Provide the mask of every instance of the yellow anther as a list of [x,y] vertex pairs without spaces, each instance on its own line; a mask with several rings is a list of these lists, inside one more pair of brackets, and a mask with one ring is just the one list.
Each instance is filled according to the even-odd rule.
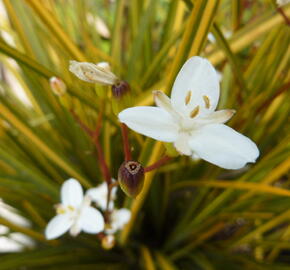
[[192,118],[194,118],[199,112],[199,106],[197,106],[191,111],[190,116]]
[[74,211],[76,209],[74,207],[69,205],[68,208],[70,211]]
[[65,209],[61,206],[58,206],[56,209],[57,214],[62,214],[66,213]]
[[188,91],[187,95],[185,99],[185,105],[188,105],[190,101],[192,93],[190,92],[192,91]]
[[205,103],[205,106],[208,110],[210,107],[210,100],[208,96],[204,95],[203,98],[203,99]]

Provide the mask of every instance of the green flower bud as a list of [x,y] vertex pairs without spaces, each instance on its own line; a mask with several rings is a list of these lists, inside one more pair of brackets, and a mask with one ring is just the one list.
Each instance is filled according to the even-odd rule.
[[144,181],[144,173],[145,175],[144,169],[141,164],[135,161],[125,161],[120,167],[118,173],[118,178],[119,184],[121,188],[127,196],[135,198],[141,191],[143,187]]

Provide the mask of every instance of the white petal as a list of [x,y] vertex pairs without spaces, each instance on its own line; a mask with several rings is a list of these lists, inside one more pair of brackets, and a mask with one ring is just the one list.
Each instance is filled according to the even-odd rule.
[[174,108],[178,111],[186,115],[190,115],[191,111],[199,105],[199,114],[206,114],[209,112],[214,111],[217,105],[219,98],[219,82],[218,78],[217,73],[214,68],[209,61],[203,58],[195,56],[187,60],[179,72],[174,83],[173,88],[171,95],[171,101]]
[[[117,195],[117,191],[118,187],[116,186],[114,186],[111,190],[111,199],[114,200],[115,200]],[[112,179],[112,183],[113,183],[117,182],[113,177]]]
[[245,136],[237,132],[231,128],[225,125],[221,124],[213,124],[205,126],[193,133],[189,142],[190,146],[195,153],[201,158],[220,167],[227,169],[238,169],[244,167],[246,163],[250,162],[254,162],[259,155],[259,151],[255,143]]
[[180,133],[180,134],[177,139],[174,143],[174,145],[177,151],[182,154],[185,155],[191,155],[192,153],[192,151],[189,145],[189,142],[190,138],[189,134],[185,133]]
[[76,221],[72,226],[70,229],[70,235],[74,237],[75,237],[81,232],[81,228],[79,223],[81,222]]
[[105,223],[104,220],[103,215],[96,209],[92,207],[86,207],[82,209],[79,219],[79,222],[81,229],[82,230],[87,233],[94,234],[98,233],[104,230]]
[[54,239],[67,232],[72,225],[73,223],[73,221],[68,214],[61,214],[54,217],[54,218],[50,220],[45,230],[45,235],[48,240]]
[[72,178],[64,182],[61,188],[61,200],[63,205],[66,206],[80,207],[83,201],[83,191],[81,186],[79,182],[76,180]]
[[235,110],[225,109],[226,110],[222,110],[216,111],[207,115],[208,116],[201,117],[197,119],[194,120],[196,121],[192,121],[193,123],[193,125],[200,124],[198,125],[213,124],[222,124],[226,122],[231,119],[235,112]]
[[125,208],[121,208],[123,209],[115,210],[113,211],[111,215],[111,228],[107,229],[106,228],[106,232],[112,234],[121,229],[129,222],[131,216],[131,212],[127,209]]
[[[107,194],[108,190],[107,189],[107,185],[105,181],[104,183],[103,183],[95,188],[92,188],[88,190],[86,194],[96,203],[98,207],[99,207],[103,210],[105,210],[107,205]],[[112,188],[111,193],[111,201],[109,205],[109,209],[112,209],[114,205],[113,201],[117,198],[116,197],[117,187],[116,186]]]
[[161,91],[156,90],[158,91],[152,91],[156,105],[161,108],[168,112],[172,117],[174,119],[178,122],[180,121],[180,117],[173,107],[172,106],[170,98],[165,94]]
[[93,202],[95,202],[102,210],[106,209],[107,197],[107,187],[106,183],[104,183],[98,186],[99,187],[89,189],[86,194],[91,198]]
[[172,142],[176,140],[177,136],[178,127],[173,120],[170,114],[164,110],[160,108],[147,106],[142,106],[136,107],[126,109],[119,113],[119,118],[121,122],[126,124],[130,128],[137,132],[155,139],[166,142]]
[[193,153],[192,156],[192,160],[197,161],[201,160],[200,159],[200,157],[195,153]]

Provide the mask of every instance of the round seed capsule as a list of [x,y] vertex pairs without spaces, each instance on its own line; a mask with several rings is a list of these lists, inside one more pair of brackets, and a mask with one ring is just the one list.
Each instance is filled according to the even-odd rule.
[[125,161],[120,167],[118,173],[118,178],[119,184],[121,188],[126,194],[127,196],[132,197],[136,197],[141,191],[143,187],[144,181],[144,173],[145,175],[144,169],[140,163],[135,161]]

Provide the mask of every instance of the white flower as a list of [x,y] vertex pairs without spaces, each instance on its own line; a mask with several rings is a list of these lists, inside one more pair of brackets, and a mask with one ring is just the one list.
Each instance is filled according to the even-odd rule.
[[120,121],[124,123],[132,129],[142,134],[164,142],[172,142],[177,150],[182,154],[201,158],[223,168],[230,169],[238,169],[243,167],[246,163],[255,161],[259,154],[259,150],[251,140],[227,126],[223,124],[231,118],[234,113],[234,110],[225,110],[215,111],[219,98],[219,83],[217,73],[209,61],[200,57],[192,57],[182,67],[174,83],[170,99],[162,91],[153,91],[155,101],[158,107],[144,106],[130,108],[126,109],[119,114]]
[[91,202],[89,196],[83,196],[83,192],[82,188],[80,184],[77,180],[73,179],[69,179],[62,184],[61,191],[61,204],[57,206],[57,214],[48,224],[45,231],[45,235],[47,239],[54,239],[65,233],[69,230],[71,235],[75,236],[82,231],[87,233],[94,234],[98,233],[104,230],[105,225],[103,215],[96,209],[90,206]]
[[105,229],[105,232],[109,234],[113,234],[117,231],[122,229],[129,221],[131,216],[131,211],[125,208],[120,208],[122,209],[116,209],[112,211],[110,218],[110,223],[109,227]]
[[[102,209],[102,210],[106,210],[107,203],[107,199],[108,191],[106,181],[95,188],[92,188],[88,190],[86,194],[90,197],[92,201],[96,203],[96,205]],[[111,211],[114,207],[114,202],[113,202],[116,198],[117,186],[114,186],[111,191],[111,199],[109,204],[109,208]],[[114,181],[116,180],[112,179],[113,182],[116,182]]]
[[286,5],[286,4],[290,3],[290,0],[277,0],[277,4],[280,6]]
[[70,62],[69,70],[80,79],[87,82],[92,83],[97,83],[107,85],[113,85],[117,83],[118,79],[115,74],[112,73],[108,64],[109,63],[102,62],[98,64],[96,64],[85,62],[79,62],[72,60]]
[[[114,209],[114,201],[116,198],[117,186],[114,186],[111,190],[111,199],[109,205],[109,210],[111,211],[109,224],[106,224],[105,232],[110,235],[115,233],[117,231],[122,229],[125,225],[130,220],[131,214],[130,210],[129,210],[125,208],[118,209]],[[101,208],[102,210],[106,210],[107,202],[107,196],[108,192],[107,185],[105,182],[95,188],[92,188],[87,191],[86,196],[88,196],[91,200],[95,202],[97,206]],[[113,184],[116,180],[112,179]]]

